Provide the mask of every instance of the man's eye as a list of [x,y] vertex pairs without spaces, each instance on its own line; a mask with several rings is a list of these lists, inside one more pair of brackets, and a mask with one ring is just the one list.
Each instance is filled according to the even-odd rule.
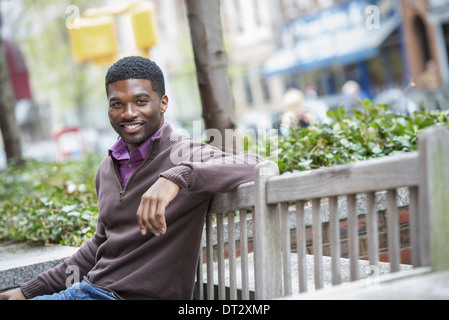
[[140,99],[138,100],[137,101],[138,104],[143,104],[147,103],[147,100]]
[[121,102],[114,102],[109,105],[112,107],[116,107],[114,108],[119,107],[121,106]]

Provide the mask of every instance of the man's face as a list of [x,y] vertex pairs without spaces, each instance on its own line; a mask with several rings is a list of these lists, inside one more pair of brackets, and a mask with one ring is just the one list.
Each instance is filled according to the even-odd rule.
[[141,144],[154,134],[161,126],[164,121],[163,115],[168,105],[168,98],[164,95],[160,100],[157,93],[153,90],[151,82],[146,79],[130,79],[128,80],[121,80],[108,84],[107,96],[109,104],[109,109],[108,113],[111,125],[120,136],[128,145],[128,150],[130,151]]

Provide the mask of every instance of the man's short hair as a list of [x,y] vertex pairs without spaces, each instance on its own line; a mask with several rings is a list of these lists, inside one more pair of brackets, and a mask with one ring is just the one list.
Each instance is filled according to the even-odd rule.
[[121,59],[114,63],[108,70],[105,79],[106,92],[108,92],[108,84],[116,81],[134,79],[146,79],[150,81],[152,85],[152,89],[157,92],[160,98],[165,95],[165,86],[163,73],[159,66],[153,61],[147,58],[136,56],[129,56]]

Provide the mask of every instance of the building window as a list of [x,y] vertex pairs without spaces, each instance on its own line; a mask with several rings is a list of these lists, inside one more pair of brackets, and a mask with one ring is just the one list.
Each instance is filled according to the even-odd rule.
[[254,10],[253,10],[255,21],[257,26],[261,26],[262,24],[262,22],[260,14],[260,9],[258,0],[253,0],[253,6]]
[[239,32],[243,32],[243,25],[241,8],[238,0],[234,0],[233,4],[235,11],[235,20],[237,24]]
[[444,43],[446,50],[447,57],[449,58],[449,23],[445,23],[447,24],[443,24],[442,28],[443,30],[444,39]]
[[269,87],[268,80],[261,75],[260,77],[261,85],[263,100],[265,103],[270,102],[271,98]]
[[431,57],[429,43],[429,39],[428,39],[426,27],[421,17],[417,16],[415,18],[414,24],[416,35],[417,35],[420,42],[420,47],[422,51],[422,56],[424,61],[423,66],[427,61],[431,60]]
[[254,101],[253,99],[253,95],[252,91],[250,77],[249,79],[248,73],[244,75],[243,80],[244,88],[246,103],[248,106],[252,106]]

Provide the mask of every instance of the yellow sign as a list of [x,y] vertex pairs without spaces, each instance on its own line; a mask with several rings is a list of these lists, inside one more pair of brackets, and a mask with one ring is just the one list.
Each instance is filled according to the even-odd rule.
[[[136,1],[124,5],[124,4],[99,8],[92,8],[85,11],[82,18],[78,18],[77,22],[77,27],[69,29],[70,38],[73,56],[77,62],[84,62],[92,60],[98,64],[110,63],[116,60],[121,56],[136,54],[148,56],[148,51],[158,42],[157,27],[154,5],[150,2],[144,2]],[[133,33],[128,36],[134,38],[135,47],[130,50],[130,48],[124,49],[133,52],[120,52],[119,39],[116,32],[117,28],[129,29]],[[120,19],[120,23],[129,23],[125,26],[121,25],[116,25],[118,15],[128,15],[128,20],[124,19]]]
[[132,8],[131,17],[134,34],[135,39],[136,47],[140,49],[148,49],[152,47],[157,44],[157,27],[156,20],[154,12],[154,6],[150,3],[145,3],[147,4],[138,6]]
[[74,28],[70,29],[70,38],[72,47],[72,51],[75,59],[80,62],[84,62],[91,59],[101,58],[114,56],[118,54],[114,21],[112,17],[106,16],[107,17],[85,18],[79,18],[79,28]]

